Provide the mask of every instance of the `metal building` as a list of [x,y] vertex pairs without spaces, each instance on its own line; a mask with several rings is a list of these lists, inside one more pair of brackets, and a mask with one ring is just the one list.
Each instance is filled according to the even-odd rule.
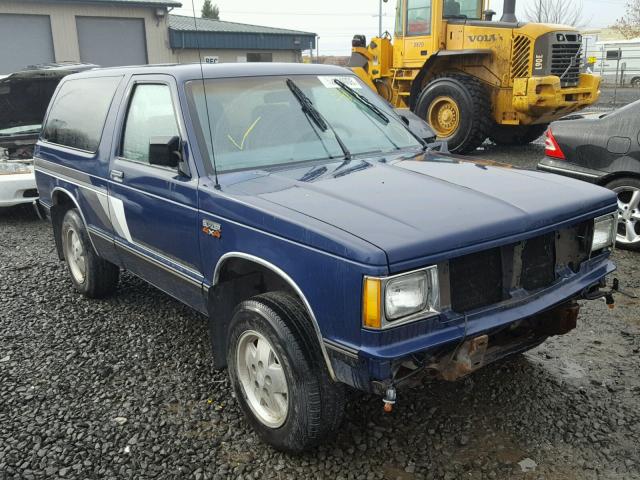
[[276,61],[294,62],[301,60],[301,51],[315,48],[315,34],[213,20],[199,19],[197,30],[192,17],[170,15],[171,9],[182,6],[178,0],[0,0],[0,75],[10,73],[31,65],[58,62],[80,62],[108,66],[132,65],[151,63],[198,62],[197,45],[201,47],[202,58],[205,62]]

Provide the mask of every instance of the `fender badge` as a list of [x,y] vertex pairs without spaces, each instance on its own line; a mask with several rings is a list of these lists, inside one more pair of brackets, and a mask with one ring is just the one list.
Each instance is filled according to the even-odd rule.
[[206,219],[202,221],[203,228],[202,226],[202,232],[206,234],[215,238],[221,238],[221,225],[218,223],[210,221]]

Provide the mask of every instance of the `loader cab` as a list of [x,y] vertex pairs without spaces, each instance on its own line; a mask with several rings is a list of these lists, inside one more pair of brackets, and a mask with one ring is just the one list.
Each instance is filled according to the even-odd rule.
[[485,0],[398,0],[396,10],[395,33],[395,44],[401,48],[394,48],[394,68],[418,68],[422,66],[427,58],[440,49],[440,44],[444,43],[446,30],[446,20],[478,20],[482,19],[485,4]]

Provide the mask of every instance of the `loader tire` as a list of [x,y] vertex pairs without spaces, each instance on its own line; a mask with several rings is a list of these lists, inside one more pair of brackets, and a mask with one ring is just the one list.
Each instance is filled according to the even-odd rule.
[[425,86],[416,103],[415,113],[429,123],[437,135],[439,140],[447,141],[450,151],[456,153],[467,153],[473,151],[482,144],[487,137],[493,123],[489,93],[479,80],[466,74],[450,73],[436,76]]
[[544,134],[548,126],[547,124],[542,124],[540,125],[518,126],[513,126],[495,125],[491,131],[489,137],[491,141],[498,145],[508,146],[519,145],[524,145],[534,141]]

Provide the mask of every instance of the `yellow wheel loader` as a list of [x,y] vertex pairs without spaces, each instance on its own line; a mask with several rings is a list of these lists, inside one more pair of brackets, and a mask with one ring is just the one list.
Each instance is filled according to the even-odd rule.
[[488,0],[397,0],[395,32],[393,38],[388,33],[372,39],[368,45],[363,35],[353,37],[350,65],[353,71],[373,89],[397,108],[408,108],[429,123],[441,140],[446,140],[452,152],[465,153],[476,149],[487,137],[499,144],[527,144],[539,137],[550,122],[595,102],[599,98],[600,77],[581,72],[582,37],[577,30],[567,26],[517,22],[515,15],[515,0],[504,0],[504,13],[500,21],[493,21],[494,12],[487,9]]

